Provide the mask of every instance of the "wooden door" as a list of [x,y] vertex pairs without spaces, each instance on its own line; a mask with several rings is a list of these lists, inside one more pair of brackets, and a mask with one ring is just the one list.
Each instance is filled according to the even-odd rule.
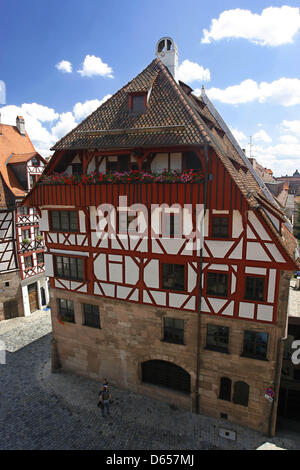
[[38,283],[36,283],[28,285],[28,293],[30,309],[31,313],[39,309],[38,299],[37,284]]
[[9,319],[14,318],[19,316],[18,311],[18,302],[15,300],[12,300],[4,302],[4,319]]

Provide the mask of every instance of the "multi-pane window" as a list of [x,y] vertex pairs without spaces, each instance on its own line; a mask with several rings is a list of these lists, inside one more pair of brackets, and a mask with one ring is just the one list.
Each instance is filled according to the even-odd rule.
[[267,357],[268,337],[268,333],[260,332],[249,331],[245,331],[244,336],[243,352],[242,353],[243,356],[251,357],[257,359],[266,359]]
[[37,264],[44,264],[44,253],[37,253]]
[[185,291],[185,265],[181,264],[172,264],[162,263],[162,288],[168,290]]
[[54,256],[55,266],[55,276],[72,280],[84,281],[84,260],[80,258],[61,256]]
[[22,236],[23,240],[26,240],[30,239],[30,230],[28,229],[24,230],[22,230]]
[[236,381],[234,385],[233,403],[237,404],[248,407],[249,395],[249,385],[246,383],[242,381]]
[[78,215],[76,211],[57,211],[53,210],[55,211],[50,211],[51,226],[51,230],[55,231],[68,232],[79,232]]
[[139,225],[138,220],[140,213],[138,212],[132,215],[132,214],[126,211],[120,211],[119,214],[119,231],[123,233],[135,233],[139,232]]
[[33,258],[31,254],[30,256],[26,256],[24,257],[24,261],[25,269],[33,267]]
[[207,294],[210,295],[218,296],[227,297],[228,293],[228,274],[224,273],[208,272],[207,275]]
[[82,175],[83,173],[83,167],[82,163],[73,163],[72,166],[72,171],[73,175]]
[[37,226],[35,227],[34,228],[34,233],[35,237],[39,237],[41,234],[38,226]]
[[27,215],[29,213],[28,210],[27,206],[22,206],[18,208],[18,211],[19,215]]
[[229,236],[229,217],[225,216],[213,216],[212,219],[212,237],[217,238],[228,238]]
[[107,159],[106,167],[108,172],[118,171],[122,172],[126,171],[130,169],[130,156],[128,155],[120,155],[118,156],[108,156]]
[[256,300],[263,301],[265,296],[265,278],[263,277],[246,276],[246,278],[245,299],[252,300]]
[[31,189],[38,180],[40,175],[32,174],[34,175],[30,174],[29,177],[30,175],[30,187]]
[[64,322],[68,322],[75,323],[74,310],[74,305],[72,301],[64,299],[58,299],[58,303],[59,315],[60,320]]
[[231,393],[232,383],[231,379],[230,379],[226,377],[222,377],[220,381],[220,386],[219,399],[225,400],[227,401],[231,401]]
[[84,325],[87,326],[96,328],[100,328],[100,318],[99,307],[96,305],[87,304],[83,304]]
[[209,324],[208,323],[207,327],[206,348],[212,350],[222,352],[228,352],[229,338],[229,328],[227,327],[220,326]]
[[184,344],[184,321],[180,319],[168,318],[164,318],[164,341],[172,343],[180,344]]
[[33,157],[31,161],[33,166],[38,167],[39,165],[39,161],[37,157]]

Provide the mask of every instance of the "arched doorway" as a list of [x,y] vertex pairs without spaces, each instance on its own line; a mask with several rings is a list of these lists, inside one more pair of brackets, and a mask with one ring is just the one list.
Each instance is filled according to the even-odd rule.
[[158,360],[150,360],[142,363],[142,382],[150,384],[159,386],[183,393],[190,394],[191,389],[191,385],[190,374],[180,367],[172,363],[166,361]]

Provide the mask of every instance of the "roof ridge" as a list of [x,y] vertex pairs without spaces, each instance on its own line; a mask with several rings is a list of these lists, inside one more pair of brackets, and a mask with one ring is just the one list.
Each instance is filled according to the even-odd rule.
[[159,59],[155,59],[146,67],[145,68],[145,69],[132,79],[109,98],[103,103],[84,119],[76,126],[72,129],[58,141],[49,149],[52,150],[56,150],[56,147],[72,133],[81,126],[88,120],[97,113],[102,106],[107,105],[108,105],[111,100],[118,94],[120,93],[127,87],[136,79],[148,69],[154,62],[158,60]]

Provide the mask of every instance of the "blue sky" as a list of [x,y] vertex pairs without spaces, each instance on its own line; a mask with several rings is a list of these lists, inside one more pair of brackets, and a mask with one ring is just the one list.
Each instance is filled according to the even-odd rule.
[[45,156],[50,155],[49,148],[107,98],[135,76],[154,59],[157,40],[164,36],[171,36],[177,44],[179,52],[180,78],[191,86],[197,94],[204,83],[208,95],[249,155],[249,135],[253,136],[252,154],[265,166],[270,167],[276,176],[300,170],[300,18],[299,1],[227,0],[209,2],[201,0],[172,1],[168,0],[107,0],[65,0],[46,2],[38,0],[12,0],[8,1],[1,0],[0,35],[2,47],[0,58],[0,86],[4,81],[6,90],[6,102],[1,105],[2,122],[13,124],[18,113],[24,115],[27,130],[38,151]]

